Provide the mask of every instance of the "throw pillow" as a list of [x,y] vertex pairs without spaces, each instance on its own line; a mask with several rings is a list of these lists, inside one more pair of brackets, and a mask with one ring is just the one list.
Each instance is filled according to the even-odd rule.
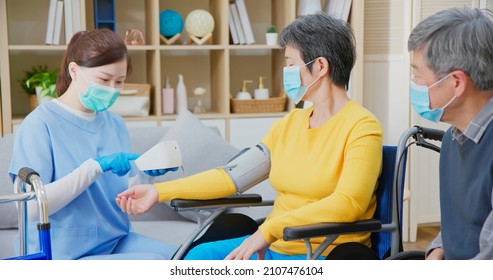
[[232,158],[239,153],[239,150],[228,143],[222,138],[218,132],[205,125],[194,115],[188,111],[179,114],[173,125],[160,141],[177,140],[182,156],[183,170],[180,169],[176,172],[172,172],[166,175],[168,180],[180,178],[188,176],[220,166],[224,165]]

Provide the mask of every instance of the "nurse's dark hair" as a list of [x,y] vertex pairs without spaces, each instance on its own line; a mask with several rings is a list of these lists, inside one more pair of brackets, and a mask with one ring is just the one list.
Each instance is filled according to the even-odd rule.
[[[297,49],[300,53],[301,57],[305,63],[319,57],[324,57],[328,61],[330,70],[329,75],[333,83],[339,86],[348,86],[351,72],[356,60],[355,42],[354,35],[348,23],[342,20],[329,16],[321,11],[316,13],[299,17],[281,31],[279,41],[280,45],[284,48],[288,46]],[[306,66],[311,71],[313,63]]]
[[69,43],[66,51],[62,60],[56,86],[58,96],[63,95],[69,87],[71,80],[68,67],[69,63],[74,62],[78,65],[84,67],[97,67],[114,63],[126,59],[127,63],[127,74],[131,73],[131,60],[124,42],[116,33],[108,29],[98,29],[91,31],[81,31],[74,34]]
[[493,15],[490,10],[464,7],[466,8],[453,8],[441,11],[421,21],[412,31],[408,41],[408,51],[422,51],[424,60],[429,68],[434,72],[438,79],[442,78],[453,71],[460,70],[467,74],[478,90],[493,90]]

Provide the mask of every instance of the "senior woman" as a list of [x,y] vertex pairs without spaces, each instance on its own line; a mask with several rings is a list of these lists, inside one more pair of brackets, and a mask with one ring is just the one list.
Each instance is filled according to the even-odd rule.
[[[270,165],[268,173],[271,184],[278,192],[272,211],[254,233],[237,238],[221,240],[201,244],[191,249],[184,259],[306,259],[306,251],[304,241],[283,241],[283,227],[323,222],[351,222],[372,218],[376,207],[375,191],[382,161],[382,127],[374,115],[364,108],[348,98],[346,91],[356,56],[353,33],[347,23],[322,13],[318,13],[298,18],[284,29],[280,35],[280,44],[285,50],[284,85],[287,95],[293,102],[310,101],[314,105],[305,109],[294,109],[275,123],[261,141],[262,149],[268,149]],[[236,180],[224,168],[217,168],[185,178],[153,185],[137,185],[118,195],[117,202],[123,211],[133,214],[145,212],[156,203],[177,198],[188,199],[212,199],[226,196],[243,191]],[[343,243],[359,245],[350,248],[356,252],[371,245],[369,233],[342,235],[323,253],[321,259],[326,256],[338,245]],[[311,242],[314,247],[318,246],[323,240],[315,238]]]

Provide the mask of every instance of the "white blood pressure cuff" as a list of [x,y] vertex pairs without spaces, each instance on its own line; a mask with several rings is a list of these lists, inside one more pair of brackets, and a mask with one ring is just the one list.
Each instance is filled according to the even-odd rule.
[[267,147],[263,143],[259,143],[254,147],[245,149],[232,159],[228,163],[226,166],[222,167],[230,177],[234,183],[237,191],[237,193],[242,193],[268,178],[271,164],[270,159],[270,153]]

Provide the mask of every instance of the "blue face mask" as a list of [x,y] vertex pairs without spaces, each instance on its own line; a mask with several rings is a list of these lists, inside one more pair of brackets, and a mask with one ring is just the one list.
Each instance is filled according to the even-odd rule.
[[318,78],[308,86],[302,86],[301,83],[300,68],[309,64],[316,60],[315,59],[305,64],[300,66],[291,66],[283,68],[283,82],[285,90],[287,95],[294,103],[294,104],[298,104],[308,90],[320,77]]
[[93,82],[89,82],[85,76],[85,74],[81,71],[83,77],[89,84],[87,91],[83,94],[79,94],[79,96],[81,103],[86,109],[94,111],[99,112],[106,110],[112,106],[121,92],[122,88],[115,88],[99,84]]
[[452,74],[448,74],[448,75],[436,82],[430,86],[420,85],[416,84],[411,78],[410,89],[410,100],[413,107],[417,114],[424,118],[429,120],[433,122],[439,122],[443,114],[445,109],[455,100],[456,96],[455,96],[444,106],[442,108],[430,109],[429,93],[429,89],[438,84],[450,76]]

